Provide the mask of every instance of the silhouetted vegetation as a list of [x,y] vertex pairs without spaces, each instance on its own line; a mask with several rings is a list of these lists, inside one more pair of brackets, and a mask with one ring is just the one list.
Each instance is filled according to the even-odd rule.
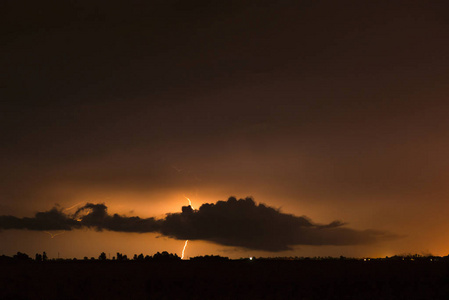
[[449,256],[442,257],[430,255],[405,254],[382,258],[308,257],[247,258],[235,259],[213,255],[199,256],[183,261],[177,255],[164,251],[153,255],[135,254],[131,260],[124,254],[118,252],[114,259],[108,259],[105,252],[99,254],[98,259],[85,257],[83,260],[50,258],[44,261],[44,253],[36,253],[34,261],[25,253],[18,252],[15,256],[0,256],[0,299],[65,299],[67,294],[72,299],[85,299],[87,294],[91,299],[161,299],[324,299],[447,299],[449,292]]
[[31,259],[27,254],[19,252],[17,252],[17,254],[12,257],[16,260],[26,261],[27,260],[31,260]]
[[128,260],[127,255],[124,255],[120,253],[117,253],[117,260],[120,261],[124,261]]
[[207,255],[203,256],[199,256],[190,258],[191,261],[205,261],[209,262],[218,261],[227,261],[230,259],[227,257],[218,256],[212,255]]
[[[319,256],[315,257],[257,257],[250,257],[234,259],[217,255],[209,255],[192,257],[188,260],[197,262],[200,261],[261,261],[259,262],[268,261],[361,261],[365,262],[384,261],[397,261],[436,262],[449,262],[449,256],[441,256],[413,254],[400,254],[402,255],[387,256],[383,258],[354,258],[341,256],[339,257],[323,257]],[[127,255],[118,252],[109,260],[105,252],[101,252],[97,258],[84,256],[83,261],[132,261],[137,262],[160,261],[180,261],[181,259],[177,254],[169,253],[166,251],[155,253],[153,256],[141,254],[134,254],[132,259],[129,259]],[[38,262],[53,261],[76,261],[76,258],[55,258],[49,259],[46,252],[40,253],[36,253],[33,260],[27,253],[18,252],[11,257],[4,255],[0,256],[0,261],[34,261]]]
[[36,253],[35,256],[35,261],[42,261],[42,255],[38,253]]
[[105,261],[107,258],[105,252],[102,252],[99,256],[99,258],[98,259],[102,261]]
[[157,261],[174,261],[181,260],[181,259],[177,254],[173,254],[166,252],[168,251],[164,251],[161,253],[157,252],[154,256],[153,254],[152,260]]

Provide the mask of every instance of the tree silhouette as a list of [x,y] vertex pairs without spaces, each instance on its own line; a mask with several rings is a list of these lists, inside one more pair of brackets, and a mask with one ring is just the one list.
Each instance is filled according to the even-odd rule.
[[25,253],[17,252],[17,254],[13,256],[14,259],[21,260],[31,260],[31,258]]
[[153,260],[158,261],[174,261],[182,259],[176,254],[169,253],[166,251],[161,252],[163,253],[158,252],[153,256]]
[[118,252],[117,251],[117,255],[116,259],[119,261],[123,261],[128,260],[126,253],[125,255],[124,255]]
[[99,260],[104,261],[106,260],[106,256],[105,252],[102,252],[99,256]]
[[228,261],[229,259],[228,257],[224,257],[217,255],[207,255],[203,256],[198,256],[190,258],[190,260],[195,261]]
[[35,261],[37,261],[41,262],[42,260],[42,255],[38,253],[36,253],[35,256]]

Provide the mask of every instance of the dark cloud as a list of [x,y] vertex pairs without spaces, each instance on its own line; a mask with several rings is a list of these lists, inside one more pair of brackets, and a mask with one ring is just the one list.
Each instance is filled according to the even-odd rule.
[[149,218],[143,219],[139,217],[131,217],[121,216],[117,214],[109,215],[107,211],[107,206],[103,204],[97,204],[87,203],[86,205],[78,209],[73,216],[85,227],[92,227],[98,230],[106,230],[124,232],[136,232],[141,233],[158,231],[162,220],[157,220],[153,218]]
[[13,216],[0,216],[0,229],[17,229],[40,230],[70,230],[82,227],[82,224],[78,222],[70,216],[63,213],[63,211],[56,208],[52,208],[51,210],[44,212],[39,212],[35,214],[35,217],[31,218],[28,217],[20,218]]
[[189,207],[184,207],[182,213],[172,214],[167,215],[160,230],[164,235],[179,239],[202,240],[212,241],[221,245],[234,246],[257,250],[274,251],[290,250],[293,245],[351,245],[371,243],[393,236],[385,232],[370,230],[360,231],[343,227],[343,223],[336,221],[326,225],[314,224],[307,218],[282,213],[278,210],[263,204],[256,204],[252,198],[239,199],[232,197],[225,201],[219,201],[215,204],[203,204],[198,211],[194,211]]
[[164,219],[129,217],[116,214],[110,215],[105,204],[96,204],[88,203],[79,209],[72,215],[65,214],[62,210],[54,208],[49,211],[37,213],[34,218],[19,218],[12,216],[0,216],[0,229],[58,230],[69,230],[84,227],[110,231],[143,233],[150,232],[158,232],[163,235],[177,239],[201,240],[214,242],[223,245],[240,247],[249,249],[269,251],[280,251],[287,250],[296,245],[352,245],[372,243],[382,240],[395,237],[394,235],[384,232],[372,230],[361,231],[343,227],[344,223],[336,221],[324,225],[315,223],[303,216],[299,217],[281,212],[277,209],[261,204],[256,204],[252,198],[238,199],[231,197],[226,201],[219,201],[214,204],[204,204],[197,210],[193,210],[191,206],[184,206],[181,213],[168,214]]

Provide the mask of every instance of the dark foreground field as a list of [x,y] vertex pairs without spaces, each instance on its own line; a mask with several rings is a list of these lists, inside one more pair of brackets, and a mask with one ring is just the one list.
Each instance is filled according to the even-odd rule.
[[92,261],[6,262],[0,263],[0,299],[185,299],[449,299],[449,264],[445,262],[385,261],[336,261],[243,261],[209,262],[177,261],[178,262]]

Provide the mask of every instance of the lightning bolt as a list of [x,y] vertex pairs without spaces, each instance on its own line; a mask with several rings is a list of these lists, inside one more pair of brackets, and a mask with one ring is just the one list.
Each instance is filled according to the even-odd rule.
[[81,204],[83,204],[83,202],[80,202],[68,208],[63,209],[63,211],[68,211],[80,205]]
[[171,167],[179,173],[183,171],[183,169],[177,168],[177,167],[172,165]]
[[188,197],[184,196],[188,201],[190,206],[191,206],[192,209],[194,209],[193,205],[192,207],[192,202],[191,201]]
[[[52,233],[47,231],[43,231],[48,234],[49,234],[52,239],[57,236],[60,235],[64,234],[67,231],[63,231],[58,233]],[[84,202],[80,202],[68,208],[65,208],[61,211],[65,212],[63,211],[68,211],[78,206]],[[76,221],[78,221],[82,220],[80,219],[78,220]]]
[[49,234],[52,239],[56,236],[61,235],[65,233],[65,231],[58,233],[53,234],[53,233],[47,231],[43,231],[48,234]]
[[[187,247],[188,241],[189,240],[186,240],[181,254],[181,259],[184,259],[185,255],[185,251]],[[192,203],[190,199],[184,195],[184,199],[185,197],[188,201],[191,208],[194,209],[194,206],[193,208]]]
[[188,240],[186,240],[182,251],[181,258],[182,259],[184,259],[185,253],[186,248],[188,243]]

